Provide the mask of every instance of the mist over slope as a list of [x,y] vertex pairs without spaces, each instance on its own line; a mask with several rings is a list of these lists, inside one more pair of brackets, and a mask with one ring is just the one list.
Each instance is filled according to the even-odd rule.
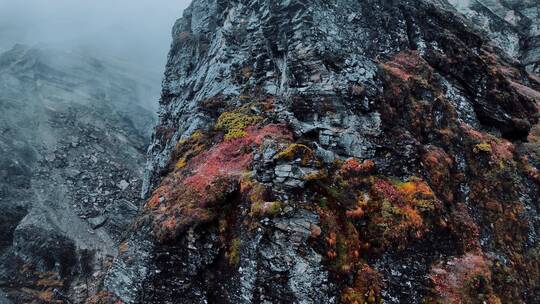
[[178,16],[190,1],[186,0],[141,0],[137,1],[121,0],[55,0],[51,1],[33,0],[18,1],[14,0],[0,0],[0,49],[8,50],[16,43],[32,45],[40,43],[66,50],[78,48],[100,53],[105,56],[116,57],[143,66],[147,70],[153,71],[161,77],[170,43],[170,28]]
[[0,303],[81,303],[94,293],[105,266],[117,255],[119,242],[138,211],[142,172],[148,143],[155,123],[163,71],[170,42],[170,27],[187,2],[167,0],[153,1],[71,1],[64,0],[46,1],[32,0],[22,1],[0,0],[0,210]]
[[116,255],[116,245],[138,210],[141,178],[146,149],[155,120],[155,112],[148,101],[149,81],[145,80],[128,65],[94,57],[84,53],[64,51],[54,49],[17,45],[0,56],[0,176],[0,226],[3,232],[0,238],[0,287],[16,304],[37,300],[46,302],[53,298],[66,298],[79,303],[95,286],[88,279],[99,275],[104,263]]

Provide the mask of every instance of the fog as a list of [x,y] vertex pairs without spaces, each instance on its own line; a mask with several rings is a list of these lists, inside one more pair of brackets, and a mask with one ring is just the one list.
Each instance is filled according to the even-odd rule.
[[177,18],[181,16],[182,12],[189,4],[190,0],[0,0],[0,51],[11,48],[13,44],[18,43],[33,45],[44,44],[51,47],[66,49],[83,48],[99,54],[110,56],[137,64],[153,72],[162,74],[170,42],[170,36],[171,28]]

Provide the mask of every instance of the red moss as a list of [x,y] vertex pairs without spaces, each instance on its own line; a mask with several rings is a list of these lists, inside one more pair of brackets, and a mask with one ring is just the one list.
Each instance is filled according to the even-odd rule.
[[422,58],[419,53],[414,51],[412,52],[403,52],[398,54],[391,60],[382,65],[384,70],[391,75],[400,79],[403,81],[407,81],[412,78],[417,76],[422,71],[427,64]]
[[160,195],[158,193],[154,192],[153,196],[147,201],[146,205],[150,208],[154,208],[158,206],[160,202]]
[[513,159],[515,148],[514,144],[508,140],[495,137],[487,133],[484,133],[477,130],[466,124],[462,124],[462,128],[465,132],[473,141],[473,147],[470,148],[473,150],[478,149],[477,146],[488,146],[490,149],[491,159],[496,162],[505,161],[509,161]]
[[403,82],[407,82],[412,79],[419,80],[430,78],[432,71],[428,64],[417,51],[408,51],[399,53],[392,58],[393,59],[382,64],[382,69],[392,78],[401,80]]
[[384,199],[387,199],[390,203],[395,204],[400,204],[404,203],[402,194],[398,190],[393,184],[385,179],[376,179],[376,180],[373,186],[373,190],[375,191],[375,194]]
[[360,163],[357,159],[353,158],[348,158],[344,163],[341,168],[341,174],[348,175],[362,175],[369,174],[373,172],[375,167],[375,163],[373,161],[369,160],[365,160],[364,162]]
[[437,193],[439,193],[441,198],[448,202],[453,201],[453,189],[452,187],[454,178],[451,173],[451,170],[454,164],[452,159],[443,149],[436,147],[429,147],[422,157],[422,164],[427,172],[431,185]]
[[399,78],[404,81],[408,81],[409,79],[413,77],[413,75],[405,71],[399,67],[395,66],[393,66],[390,62],[385,68],[386,71],[394,76]]
[[292,135],[284,125],[269,125],[262,128],[250,127],[246,129],[247,136],[222,142],[213,147],[208,151],[194,158],[187,167],[194,173],[183,182],[187,185],[202,193],[209,184],[219,176],[239,177],[246,170],[252,159],[252,154],[251,150],[253,145],[260,145],[265,137],[270,136],[285,139],[292,140]]
[[[491,286],[489,286],[491,279],[491,274],[488,262],[483,254],[470,252],[463,256],[454,258],[444,263],[440,263],[433,266],[430,272],[430,278],[434,286],[434,296],[435,300],[445,303],[474,303],[479,300],[484,301],[484,303],[500,303],[497,297],[492,294]],[[483,294],[485,299],[478,299],[478,294]]]
[[184,183],[189,186],[202,193],[211,182],[219,176],[239,176],[245,170],[250,163],[252,158],[252,153],[247,151],[251,142],[246,138],[239,138],[224,142],[213,147],[213,148],[192,160],[189,166],[193,173],[193,175],[187,178]]
[[356,209],[352,210],[350,210],[346,211],[346,215],[348,218],[357,219],[362,218],[365,214],[365,213],[362,207],[357,207]]
[[[231,194],[239,190],[241,176],[248,168],[252,160],[253,150],[258,148],[265,138],[269,136],[278,140],[292,140],[292,133],[283,125],[268,125],[264,127],[246,127],[247,136],[218,143],[208,150],[191,157],[185,166],[175,168],[161,183],[145,206],[146,210],[152,215],[154,226],[154,233],[158,239],[163,241],[175,238],[187,228],[194,224],[212,221],[216,216],[214,209],[219,209],[219,204]],[[198,148],[199,143],[195,143]]]
[[467,208],[463,203],[459,203],[453,211],[449,217],[449,221],[450,222],[446,223],[451,232],[459,242],[456,247],[462,252],[475,249],[480,248],[479,242],[478,241],[480,234],[478,226],[470,215]]
[[187,228],[195,224],[208,222],[214,219],[216,215],[211,209],[218,204],[229,195],[238,189],[238,181],[233,178],[218,177],[208,185],[202,193],[193,188],[183,184],[184,176],[173,174],[162,182],[161,186],[156,190],[162,198],[162,202],[157,207],[151,207],[148,203],[145,210],[151,214],[154,224],[154,234],[158,239],[163,241],[173,239]]

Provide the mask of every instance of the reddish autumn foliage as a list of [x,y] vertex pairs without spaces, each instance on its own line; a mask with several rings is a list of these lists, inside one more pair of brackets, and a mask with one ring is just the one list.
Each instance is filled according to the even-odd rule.
[[389,91],[395,96],[399,96],[408,90],[407,85],[414,80],[420,81],[431,78],[432,69],[420,55],[418,52],[412,51],[404,52],[399,53],[391,60],[384,63],[381,66],[391,85]]
[[158,206],[160,202],[160,195],[158,193],[154,193],[152,197],[147,201],[146,205],[151,208],[154,208]]
[[284,125],[268,125],[264,127],[246,127],[246,136],[218,143],[205,152],[200,153],[191,157],[185,166],[177,167],[164,179],[145,206],[153,216],[155,234],[158,239],[163,240],[173,239],[180,233],[193,224],[207,222],[216,218],[214,208],[219,208],[219,203],[240,188],[240,180],[243,172],[248,169],[252,159],[253,152],[263,141],[268,136],[281,140],[292,141],[292,135]]
[[154,224],[154,233],[158,239],[163,240],[173,239],[179,234],[189,227],[195,224],[209,222],[215,218],[214,208],[219,207],[219,204],[230,195],[239,189],[239,183],[236,177],[218,176],[215,180],[211,181],[202,193],[184,183],[185,177],[177,171],[176,174],[171,174],[163,181],[158,189],[154,193],[153,197],[158,196],[161,202],[157,206],[153,207],[149,204],[146,205],[147,210],[152,216]]
[[410,51],[412,52],[403,52],[398,54],[391,60],[382,65],[383,69],[388,73],[404,81],[408,81],[410,78],[415,77],[423,72],[427,64],[418,52]]
[[269,125],[262,128],[250,127],[246,129],[247,136],[222,142],[213,147],[208,151],[192,159],[188,167],[194,173],[183,182],[187,185],[202,193],[207,186],[218,176],[233,176],[240,177],[241,173],[246,170],[252,159],[252,152],[253,146],[260,145],[266,136],[270,136],[292,140],[292,136],[285,126],[281,125]]
[[[490,284],[491,278],[491,274],[488,262],[482,253],[477,253],[469,252],[463,256],[454,258],[444,263],[440,263],[432,267],[430,274],[430,278],[434,286],[434,300],[444,303],[475,303],[479,300],[479,303],[500,303],[500,301],[492,292]],[[484,299],[477,299],[479,295],[483,295]]]
[[363,217],[365,213],[361,206],[356,208],[357,209],[351,210],[346,211],[346,216],[349,218],[358,219]]
[[382,198],[387,199],[390,203],[395,204],[400,204],[404,202],[403,200],[403,196],[402,195],[394,185],[385,179],[377,179],[374,184],[373,186],[373,190],[374,190],[376,194]]
[[391,246],[401,250],[407,247],[411,239],[421,238],[425,233],[433,228],[440,211],[441,203],[436,197],[432,190],[426,182],[418,178],[412,177],[406,182],[395,181],[382,178],[376,178],[371,186],[370,198],[364,210],[365,216],[368,220],[368,228],[360,231],[366,234],[366,239],[376,239],[379,245],[377,250],[385,250],[386,247]]
[[464,251],[474,249],[480,246],[478,241],[480,234],[478,226],[470,215],[466,206],[462,203],[458,203],[449,218],[450,220],[447,224],[450,229],[450,232],[458,238],[460,243],[456,245],[460,251]]
[[452,187],[454,180],[451,171],[454,163],[451,157],[443,150],[437,147],[430,147],[423,156],[422,159],[422,163],[427,172],[432,188],[439,194],[441,198],[448,202],[452,202],[454,197]]
[[[513,160],[513,158],[515,147],[513,143],[505,139],[495,137],[487,133],[481,132],[463,123],[461,126],[466,133],[473,141],[476,145],[476,152],[478,152],[478,147],[487,147],[487,151],[490,155],[491,159],[496,162]],[[474,147],[471,149],[475,150]]]
[[348,158],[344,163],[341,168],[341,173],[343,174],[354,175],[368,174],[372,173],[375,167],[375,163],[371,160],[365,160],[365,161],[361,163],[356,159],[352,158]]
[[208,185],[217,177],[226,175],[239,176],[247,167],[251,161],[252,154],[249,150],[250,141],[246,138],[239,138],[221,143],[215,146],[206,152],[192,160],[189,166],[194,174],[185,180],[185,184],[193,187],[196,191],[203,192]]

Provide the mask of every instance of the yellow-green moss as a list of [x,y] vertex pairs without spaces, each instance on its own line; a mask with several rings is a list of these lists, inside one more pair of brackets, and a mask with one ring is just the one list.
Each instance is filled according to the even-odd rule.
[[348,221],[344,223],[341,231],[338,231],[336,237],[336,243],[335,248],[336,256],[333,262],[332,267],[336,270],[343,273],[350,273],[350,272],[358,261],[359,255],[360,245],[358,232],[355,226],[350,222]]
[[175,169],[181,169],[185,168],[190,159],[198,155],[206,149],[206,146],[204,138],[205,134],[200,130],[197,130],[192,133],[190,137],[180,140],[177,144],[175,150]]
[[186,165],[186,158],[184,157],[180,159],[179,159],[176,164],[176,168],[179,169],[183,169]]
[[312,172],[303,176],[303,179],[307,181],[313,181],[322,180],[328,177],[328,172],[327,174],[326,170],[320,170],[318,171]]
[[245,130],[248,126],[256,124],[263,119],[259,116],[253,115],[249,115],[237,112],[224,112],[218,119],[216,126],[217,129],[221,129],[226,131],[225,140],[229,140],[246,136],[247,134]]
[[433,201],[427,200],[416,200],[415,203],[415,207],[418,207],[421,211],[425,211],[434,210],[435,208]]
[[[392,205],[388,200],[384,200],[382,203],[381,208],[381,213],[382,217],[386,220],[389,220],[393,218],[394,216],[395,215],[399,213],[398,211],[397,213],[397,208]],[[381,223],[378,225],[385,226],[387,225],[385,223]]]
[[492,153],[492,148],[490,144],[485,142],[483,143],[482,143],[475,145],[474,150],[473,148],[474,153],[483,153],[481,152],[488,153]]
[[239,238],[234,238],[231,242],[228,255],[229,264],[232,265],[236,266],[239,264],[240,260],[240,250],[241,242]]
[[278,214],[281,210],[282,206],[282,203],[278,201],[274,201],[276,202],[254,202],[251,206],[251,215],[254,216],[274,216]]
[[362,304],[366,303],[365,296],[364,294],[352,288],[346,288],[343,292],[341,298],[341,302],[349,304],[350,303],[357,303]]
[[189,142],[194,142],[200,140],[203,136],[204,135],[202,131],[200,130],[196,130],[196,131],[192,133],[190,137],[186,139],[182,139],[178,141],[177,146],[177,148],[188,143]]
[[200,130],[196,130],[190,137],[190,139],[196,140],[200,140],[203,136],[203,132]]
[[280,152],[275,156],[276,159],[281,160],[281,159],[288,160],[292,160],[298,157],[300,157],[301,158],[303,162],[308,162],[313,155],[313,151],[308,147],[304,145],[300,144],[292,144],[287,147],[287,148]]
[[377,300],[375,293],[372,288],[367,294],[365,294],[357,291],[352,288],[347,288],[342,295],[342,303],[347,304],[369,304],[382,303],[382,298],[379,297],[379,300]]
[[247,132],[244,130],[237,129],[233,129],[228,131],[225,136],[225,140],[230,140],[247,136]]
[[270,203],[267,209],[267,214],[271,215],[275,215],[281,211],[282,206],[281,202],[277,201]]

